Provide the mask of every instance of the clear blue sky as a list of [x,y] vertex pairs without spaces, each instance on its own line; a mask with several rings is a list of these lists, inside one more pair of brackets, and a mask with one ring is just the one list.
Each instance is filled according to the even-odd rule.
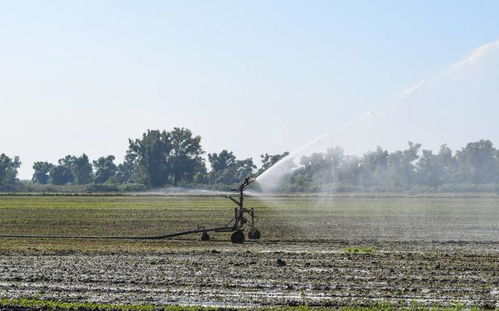
[[479,46],[499,39],[499,1],[160,1],[0,1],[0,151],[12,156],[19,155],[23,163],[21,178],[30,178],[32,162],[38,160],[55,161],[67,154],[87,153],[92,158],[114,153],[120,161],[127,147],[127,139],[138,137],[148,128],[170,129],[176,126],[187,127],[203,137],[206,152],[217,152],[226,147],[241,157],[258,157],[260,153],[291,150],[321,134],[330,131],[389,100],[414,83],[432,76],[467,56]]

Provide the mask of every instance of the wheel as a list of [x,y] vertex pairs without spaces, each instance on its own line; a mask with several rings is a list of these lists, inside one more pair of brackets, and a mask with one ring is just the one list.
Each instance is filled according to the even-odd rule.
[[210,237],[208,233],[207,232],[203,232],[202,237],[201,235],[201,240],[204,241],[209,241],[210,239]]
[[255,228],[251,229],[248,233],[248,237],[249,239],[253,239],[257,240],[260,239],[261,235],[260,231],[258,229]]
[[234,243],[239,244],[243,243],[245,239],[244,234],[242,231],[238,230],[239,231],[235,231],[231,236],[231,242]]

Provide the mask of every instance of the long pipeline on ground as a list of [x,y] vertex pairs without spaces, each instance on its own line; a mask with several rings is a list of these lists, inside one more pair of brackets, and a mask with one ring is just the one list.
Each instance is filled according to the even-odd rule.
[[108,239],[131,240],[153,240],[166,239],[189,234],[209,232],[229,232],[233,231],[233,227],[222,226],[224,227],[218,227],[206,229],[203,228],[201,229],[192,230],[161,235],[147,236],[95,236],[63,235],[24,235],[4,234],[0,235],[0,238],[5,238],[44,239]]

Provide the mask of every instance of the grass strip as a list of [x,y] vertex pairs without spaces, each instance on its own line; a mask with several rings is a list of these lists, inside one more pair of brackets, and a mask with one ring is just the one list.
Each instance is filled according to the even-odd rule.
[[376,305],[368,307],[341,307],[337,308],[313,307],[305,305],[297,306],[254,307],[216,307],[186,306],[170,305],[166,306],[148,305],[119,305],[56,301],[25,298],[0,298],[0,309],[15,310],[24,310],[71,311],[75,310],[82,311],[90,310],[107,311],[205,311],[213,311],[217,310],[230,311],[243,310],[268,311],[327,311],[331,310],[346,311],[393,311],[397,310],[408,311],[460,311],[465,310],[478,311],[483,309],[475,307],[470,308],[466,307],[462,304],[446,307],[429,307],[416,303],[412,303],[408,306],[403,307],[395,306],[385,302],[381,302]]

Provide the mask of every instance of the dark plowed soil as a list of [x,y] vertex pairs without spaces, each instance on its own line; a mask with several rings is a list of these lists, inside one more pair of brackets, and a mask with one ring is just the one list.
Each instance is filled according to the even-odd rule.
[[499,307],[499,245],[495,242],[360,242],[353,245],[339,241],[263,242],[236,246],[225,242],[208,242],[199,247],[199,241],[183,241],[176,247],[169,246],[164,252],[117,253],[7,252],[0,256],[0,294],[11,298],[26,297],[64,301],[93,302],[119,304],[187,304],[224,306],[275,305],[299,305],[305,303],[318,306],[373,305],[383,300],[396,304],[405,305],[414,301],[433,306],[442,306],[460,303],[494,309]]

